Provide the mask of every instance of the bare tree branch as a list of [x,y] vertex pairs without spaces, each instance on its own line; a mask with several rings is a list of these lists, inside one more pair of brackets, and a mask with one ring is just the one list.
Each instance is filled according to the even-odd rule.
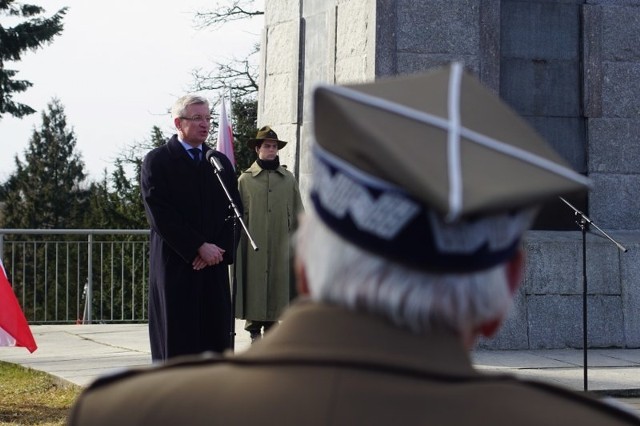
[[258,86],[257,77],[258,73],[257,66],[252,64],[250,60],[252,56],[258,53],[260,46],[256,44],[250,54],[245,59],[234,59],[227,63],[216,63],[217,67],[215,70],[206,72],[201,69],[193,70],[192,75],[194,81],[192,87],[193,91],[212,91],[231,90],[235,97],[244,98],[249,96],[254,97],[258,90]]
[[197,28],[201,29],[205,28],[218,29],[228,22],[251,18],[257,16],[264,15],[264,11],[256,10],[253,6],[253,0],[227,0],[217,4],[212,10],[203,12],[196,12],[194,19]]
[[[250,53],[242,59],[234,58],[225,62],[215,62],[216,68],[212,70],[197,69],[192,71],[193,82],[191,89],[195,91],[216,91],[220,97],[213,102],[211,113],[215,122],[212,128],[211,139],[215,136],[214,129],[218,129],[218,106],[223,96],[230,92],[232,114],[234,118],[234,137],[237,142],[234,149],[239,171],[249,166],[254,159],[255,153],[245,148],[244,142],[255,135],[257,120],[258,67],[252,59],[260,50],[260,43],[255,43]],[[254,8],[255,0],[220,0],[212,10],[207,12],[199,12],[194,15],[194,20],[198,29],[208,29],[217,30],[228,22],[255,18],[265,13]]]

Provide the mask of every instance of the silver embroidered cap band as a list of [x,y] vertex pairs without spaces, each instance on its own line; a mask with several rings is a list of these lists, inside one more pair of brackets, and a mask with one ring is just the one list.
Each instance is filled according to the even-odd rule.
[[589,179],[570,169],[564,160],[514,111],[457,63],[425,74],[382,80],[373,83],[344,86],[319,86],[314,93],[314,131],[317,145],[314,150],[314,179],[311,196],[318,213],[329,226],[341,235],[366,249],[430,270],[479,270],[500,263],[514,252],[522,235],[533,221],[533,207],[552,197],[586,189]]

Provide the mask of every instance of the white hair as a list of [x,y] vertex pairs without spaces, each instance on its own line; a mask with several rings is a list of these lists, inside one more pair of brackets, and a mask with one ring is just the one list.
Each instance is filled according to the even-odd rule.
[[190,94],[181,97],[177,99],[173,106],[171,110],[172,118],[177,118],[185,116],[187,107],[194,104],[205,104],[209,109],[209,104],[208,100],[204,97],[197,95]]
[[432,330],[447,330],[462,335],[467,335],[484,322],[498,318],[505,314],[510,306],[511,298],[504,264],[480,272],[455,274],[451,273],[431,273],[411,268],[368,252],[346,241],[327,228],[310,208],[296,235],[296,254],[304,266],[311,299],[331,304],[343,306],[351,310],[364,311],[385,317],[400,327],[407,328],[416,333],[425,333]]

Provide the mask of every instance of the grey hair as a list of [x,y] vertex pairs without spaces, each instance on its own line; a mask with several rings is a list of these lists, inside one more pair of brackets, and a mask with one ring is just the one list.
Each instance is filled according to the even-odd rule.
[[505,263],[481,272],[461,274],[439,274],[413,269],[368,252],[346,241],[327,228],[318,218],[312,209],[308,209],[296,236],[296,247],[298,259],[304,266],[311,299],[331,304],[343,306],[351,310],[368,312],[385,317],[397,325],[419,334],[435,330],[446,330],[465,336],[486,321],[499,318],[507,312],[512,298],[506,276]]
[[209,104],[208,100],[204,97],[197,95],[190,94],[181,97],[176,100],[171,110],[172,118],[185,117],[187,107],[194,104],[205,104],[209,109]]

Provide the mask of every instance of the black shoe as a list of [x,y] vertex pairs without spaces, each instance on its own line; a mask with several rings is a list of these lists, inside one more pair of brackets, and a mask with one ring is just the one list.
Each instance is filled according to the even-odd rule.
[[261,339],[262,337],[261,333],[259,332],[252,332],[250,333],[251,343],[253,343],[256,341]]

